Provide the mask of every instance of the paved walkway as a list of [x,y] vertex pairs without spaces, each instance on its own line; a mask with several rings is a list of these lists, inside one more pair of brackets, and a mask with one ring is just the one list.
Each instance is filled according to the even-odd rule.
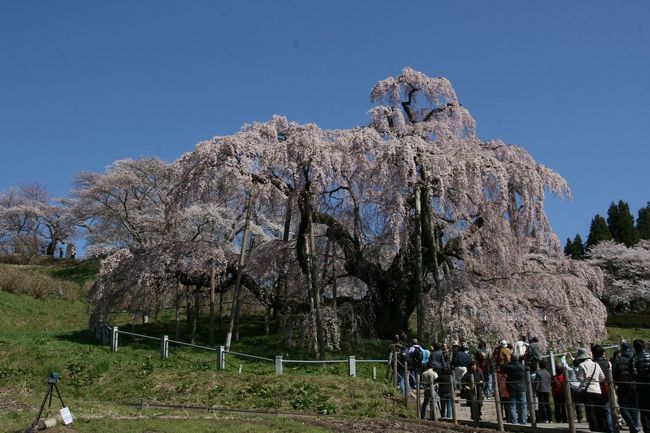
[[[481,420],[479,426],[483,428],[498,429],[498,422],[496,412],[496,405],[494,400],[483,400]],[[471,418],[470,407],[465,404],[465,399],[460,399],[457,391],[456,396],[456,407],[457,419],[459,424],[470,425],[474,424]],[[569,427],[568,423],[538,423],[536,426],[537,430],[543,430],[548,433],[557,432],[565,432],[569,431]],[[516,424],[510,424],[504,421],[504,428],[506,431],[527,432],[535,431],[530,423],[522,425]],[[585,421],[584,423],[576,423],[576,432],[590,432],[588,425]],[[413,391],[411,395],[413,398],[409,403],[409,407],[415,412],[415,394]],[[451,419],[443,419],[441,420],[451,422]]]

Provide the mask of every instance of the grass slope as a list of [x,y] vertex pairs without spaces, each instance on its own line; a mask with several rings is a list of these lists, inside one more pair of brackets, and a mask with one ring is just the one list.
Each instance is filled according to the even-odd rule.
[[[206,411],[182,411],[181,416],[196,418],[191,420],[163,419],[176,413],[173,409],[147,408],[146,403],[158,403],[298,414],[335,414],[344,416],[397,417],[406,415],[399,397],[383,379],[386,369],[379,368],[379,381],[371,380],[371,365],[359,365],[357,378],[347,377],[347,364],[285,368],[285,375],[276,377],[273,362],[250,362],[229,356],[226,370],[217,372],[215,354],[171,345],[169,359],[160,360],[158,342],[120,336],[120,350],[113,354],[86,331],[89,306],[78,296],[72,299],[54,291],[39,299],[25,294],[28,288],[10,293],[0,289],[0,431],[21,431],[31,424],[46,388],[47,375],[53,370],[60,374],[59,388],[65,401],[77,418],[72,428],[58,427],[52,431],[68,432],[161,431],[169,432],[240,431],[328,431],[320,426],[307,426],[292,418],[265,418],[250,420],[251,416],[233,415],[204,420]],[[240,343],[233,345],[233,350],[270,357],[277,355],[301,359],[309,356],[298,351],[282,351],[278,332],[265,337],[263,320],[258,317],[243,318]],[[52,264],[45,267],[0,265],[0,273],[9,268],[14,272],[48,276],[81,287],[88,282],[88,270],[85,265],[75,269],[74,263],[58,267]],[[121,329],[149,335],[174,334],[174,324],[167,314],[160,317],[157,323],[143,325],[125,315],[117,318]],[[355,351],[368,359],[384,355],[384,342],[366,342],[356,346]],[[200,345],[207,343],[205,317],[198,337]],[[183,322],[182,336],[189,336],[189,326]],[[217,341],[225,341],[225,330],[217,334]],[[55,398],[53,406],[58,410],[59,405]]]
[[[42,265],[0,265],[0,362],[0,431],[19,432],[31,424],[44,393],[49,372],[57,371],[61,378],[59,385],[64,399],[77,418],[72,428],[58,427],[53,432],[210,432],[214,431],[251,432],[265,431],[325,432],[328,417],[373,417],[380,420],[414,417],[414,408],[406,412],[400,397],[385,380],[386,368],[378,365],[378,380],[372,380],[371,364],[357,364],[357,378],[348,377],[346,363],[317,366],[285,366],[284,376],[275,376],[273,362],[254,362],[229,355],[225,371],[216,371],[215,353],[171,345],[169,359],[160,360],[158,342],[120,336],[120,350],[113,354],[86,331],[89,308],[82,295],[96,273],[96,264],[70,261],[50,261]],[[286,359],[304,359],[312,356],[297,350],[283,350],[280,334],[274,324],[269,336],[264,335],[264,323],[260,316],[243,317],[240,342],[234,344],[232,350],[272,358],[280,354]],[[121,330],[155,336],[165,334],[174,337],[173,311],[160,314],[156,323],[142,325],[139,318],[121,315],[115,319]],[[343,359],[350,353],[366,359],[384,358],[387,343],[383,341],[359,341],[339,354],[328,354],[329,359]],[[642,327],[629,327],[641,322],[631,317],[617,319],[624,327],[609,327],[610,340],[642,338],[650,341],[650,329]],[[250,410],[288,414],[283,417],[263,417],[211,410],[206,408]],[[207,344],[207,318],[203,316],[197,337],[198,344]],[[299,414],[327,414],[321,423],[301,421]],[[30,294],[29,283],[39,280],[45,289],[38,292],[39,299]],[[195,410],[163,408],[156,403],[192,406],[204,408]],[[189,324],[182,323],[181,339],[189,340]],[[216,334],[216,341],[225,342],[225,329]]]

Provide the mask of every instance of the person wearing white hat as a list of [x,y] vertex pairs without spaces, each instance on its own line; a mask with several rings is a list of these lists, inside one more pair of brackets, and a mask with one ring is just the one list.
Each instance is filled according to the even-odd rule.
[[599,427],[598,415],[597,410],[598,398],[601,394],[600,383],[605,380],[605,376],[599,365],[591,359],[591,352],[586,348],[579,348],[576,354],[575,358],[579,363],[576,376],[579,383],[577,391],[582,396],[585,407],[586,417],[591,431],[597,431]]

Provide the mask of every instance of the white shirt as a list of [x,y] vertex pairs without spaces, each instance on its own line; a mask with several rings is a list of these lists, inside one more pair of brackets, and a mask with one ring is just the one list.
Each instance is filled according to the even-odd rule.
[[605,380],[605,377],[599,365],[590,359],[587,359],[578,366],[577,378],[580,383],[577,389],[580,391],[586,390],[588,393],[601,394],[600,386],[600,382]]

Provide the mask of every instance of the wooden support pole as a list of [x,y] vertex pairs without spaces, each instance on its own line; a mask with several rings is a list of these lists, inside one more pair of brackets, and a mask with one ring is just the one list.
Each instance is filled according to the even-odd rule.
[[453,375],[450,376],[451,388],[451,395],[450,395],[452,406],[451,404],[452,414],[452,421],[454,425],[458,425],[457,412],[456,404],[455,389],[455,379]]
[[568,415],[569,427],[570,433],[576,433],[575,411],[575,407],[569,385],[568,381],[566,379],[563,383],[563,391],[565,396],[567,417]]
[[493,387],[494,397],[496,412],[498,426],[498,430],[501,432],[504,432],[503,413],[501,403],[500,394],[498,384],[498,380],[496,370],[493,376]]
[[430,398],[429,402],[430,406],[430,420],[435,421],[437,421],[436,406],[436,402],[434,398],[435,394],[434,387],[434,382],[433,375],[430,375],[429,388]]
[[416,373],[416,418],[420,420],[420,408],[421,404],[420,389],[420,375]]
[[608,400],[610,408],[610,412],[611,420],[614,429],[614,433],[619,433],[619,424],[617,421],[617,416],[620,412],[620,407],[619,409],[613,376],[611,368],[606,370],[606,379],[608,386]]
[[527,367],[525,376],[526,386],[526,391],[528,403],[527,402],[528,408],[529,416],[531,423],[533,432],[536,432],[537,430],[536,416],[534,408],[535,407],[534,402],[534,395],[532,389],[532,383],[530,369],[531,368]]
[[408,398],[410,391],[409,375],[408,368],[406,361],[405,361],[403,365],[404,390],[404,403],[406,408],[408,408]]
[[393,388],[397,387],[398,364],[398,356],[397,358],[398,352],[394,351],[390,354],[392,355],[392,359],[393,379]]

